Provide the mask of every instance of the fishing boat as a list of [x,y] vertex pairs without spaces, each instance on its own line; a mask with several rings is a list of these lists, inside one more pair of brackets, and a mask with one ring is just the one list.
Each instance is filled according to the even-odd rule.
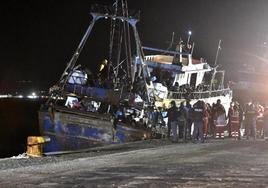
[[[179,41],[174,51],[145,47],[143,49],[150,52],[151,51],[160,53],[156,55],[151,55],[148,53],[145,58],[150,74],[153,79],[153,88],[151,88],[151,95],[154,95],[156,106],[165,108],[168,107],[171,101],[175,101],[179,106],[181,102],[189,100],[192,105],[198,100],[202,100],[211,105],[220,99],[227,113],[230,104],[232,101],[232,90],[229,86],[225,87],[224,78],[225,74],[225,70],[218,70],[220,65],[217,65],[217,59],[212,67],[204,58],[196,59],[192,57],[194,47],[194,43],[190,45],[189,36],[187,42]],[[218,58],[220,47],[220,41],[217,53],[216,58]]]
[[[152,82],[146,83],[144,79],[148,77],[148,70],[145,63],[139,36],[136,25],[139,19],[139,12],[129,13],[126,0],[116,0],[112,7],[97,5],[93,5],[91,9],[92,20],[76,50],[67,65],[60,79],[57,84],[50,88],[50,97],[46,104],[42,106],[39,112],[39,127],[41,135],[50,137],[50,142],[44,146],[44,152],[55,152],[79,150],[107,144],[113,144],[133,141],[151,138],[153,134],[151,128],[147,126],[148,118],[148,112],[152,107],[152,102],[146,90]],[[102,63],[98,77],[93,84],[89,78],[89,74],[77,63],[79,55],[83,49],[85,44],[91,33],[92,29],[95,23],[100,20],[107,20],[111,27],[109,46],[109,58]],[[143,90],[143,95],[136,95],[133,92],[133,86],[137,76],[143,79],[139,83]],[[140,63],[139,65],[131,58],[136,56]],[[135,36],[130,36],[130,29]],[[136,54],[131,54],[133,50]]]
[[[116,0],[112,7],[100,6],[93,6],[91,12],[92,20],[86,32],[62,74],[57,84],[50,88],[51,96],[45,105],[39,110],[39,124],[41,135],[50,137],[50,142],[44,146],[44,152],[54,152],[79,150],[107,144],[114,144],[152,138],[166,134],[163,124],[163,118],[155,118],[157,114],[161,113],[167,109],[172,99],[178,104],[182,101],[189,100],[193,103],[199,99],[211,104],[221,98],[222,104],[227,108],[232,99],[232,89],[224,87],[224,71],[218,71],[217,66],[212,67],[203,59],[198,60],[192,58],[193,48],[180,42],[175,51],[155,49],[155,48],[142,47],[136,25],[140,15],[129,12],[126,0]],[[88,72],[76,63],[96,21],[110,19],[111,28],[109,46],[109,59],[102,62],[98,76],[94,83],[90,82]],[[144,50],[161,52],[157,55],[144,54]]]

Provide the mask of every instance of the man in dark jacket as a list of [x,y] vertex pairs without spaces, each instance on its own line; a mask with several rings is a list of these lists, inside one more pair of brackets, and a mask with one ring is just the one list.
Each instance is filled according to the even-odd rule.
[[177,106],[176,108],[176,104],[175,101],[171,101],[171,106],[168,110],[167,117],[168,115],[168,121],[171,127],[172,132],[173,136],[172,140],[173,142],[177,142],[178,140],[178,114],[179,112]]
[[192,112],[192,107],[190,103],[190,100],[188,100],[187,99],[185,108],[187,113],[186,112],[187,116],[186,123],[186,128],[185,132],[186,132],[185,134],[187,135],[185,135],[187,139],[191,139],[191,135],[192,129],[191,131],[192,125],[192,120],[190,116],[191,110]]
[[194,131],[193,136],[194,142],[198,141],[200,138],[200,140],[203,144],[204,140],[203,130],[204,124],[205,110],[204,106],[204,102],[200,100],[194,104],[191,114],[194,125]]
[[188,113],[186,108],[186,104],[185,102],[181,102],[179,108],[178,118],[179,132],[179,136],[180,140],[182,137],[185,141],[186,139],[186,124]]
[[257,112],[256,105],[250,102],[246,105],[245,112],[245,130],[247,138],[248,140],[250,136],[254,139],[256,138],[256,124]]

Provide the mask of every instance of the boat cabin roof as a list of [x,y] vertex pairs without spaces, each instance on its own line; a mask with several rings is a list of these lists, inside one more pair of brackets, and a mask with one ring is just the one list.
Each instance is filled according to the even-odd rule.
[[[159,63],[164,64],[172,64],[174,56],[166,55],[147,55],[149,56],[145,56],[146,61],[151,62]],[[187,66],[188,64],[188,57],[182,57],[182,64],[183,66]],[[195,64],[193,65],[204,63],[200,61],[202,60],[192,59],[192,64]]]

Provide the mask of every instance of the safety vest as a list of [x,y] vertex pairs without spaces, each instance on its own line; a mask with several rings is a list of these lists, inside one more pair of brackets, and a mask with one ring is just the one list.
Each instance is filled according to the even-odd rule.
[[233,112],[230,118],[231,123],[239,123],[239,111],[233,111]]

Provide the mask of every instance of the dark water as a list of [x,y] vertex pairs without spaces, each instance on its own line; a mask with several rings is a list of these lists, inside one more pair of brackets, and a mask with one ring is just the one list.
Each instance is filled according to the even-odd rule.
[[40,135],[38,127],[38,111],[41,105],[44,101],[37,100],[21,99],[0,99],[0,158],[13,156],[26,152],[27,144],[27,136],[35,136]]

